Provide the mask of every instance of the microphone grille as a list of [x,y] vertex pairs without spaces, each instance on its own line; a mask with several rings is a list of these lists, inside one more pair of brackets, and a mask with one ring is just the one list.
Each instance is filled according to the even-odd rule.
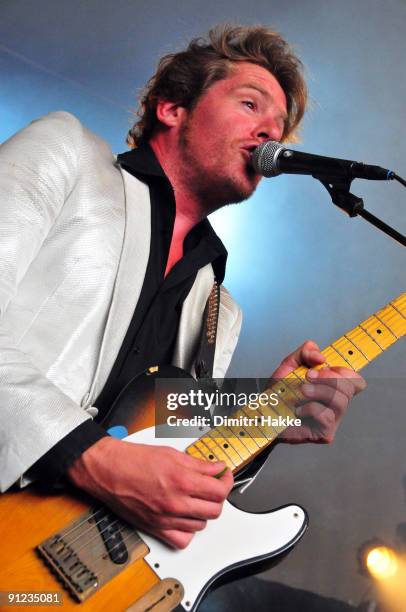
[[256,172],[266,177],[278,176],[280,173],[277,163],[278,153],[285,148],[277,141],[268,141],[257,146],[252,155],[252,164]]

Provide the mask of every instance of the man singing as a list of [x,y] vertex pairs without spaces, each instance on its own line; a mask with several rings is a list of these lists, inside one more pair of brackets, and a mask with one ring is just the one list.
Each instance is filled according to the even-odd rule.
[[[154,364],[174,364],[194,373],[205,305],[215,280],[222,284],[227,252],[206,217],[223,206],[250,198],[260,180],[250,163],[252,149],[266,140],[285,141],[294,139],[306,106],[306,90],[301,63],[280,35],[263,27],[223,27],[214,28],[206,39],[193,40],[185,51],[163,57],[144,91],[139,118],[127,136],[132,150],[114,158],[107,144],[68,113],[56,112],[34,122],[2,145],[0,152],[0,268],[0,392],[2,409],[0,465],[1,491],[36,480],[54,484],[67,478],[137,526],[175,547],[184,548],[208,520],[218,517],[234,482],[230,471],[214,479],[224,468],[223,462],[209,463],[166,447],[134,444],[108,436],[99,423],[119,393],[135,374]],[[309,369],[309,381],[302,389],[309,401],[301,408],[302,426],[288,429],[283,435],[286,442],[331,442],[351,397],[366,386],[362,378],[348,368]],[[222,286],[213,374],[224,377],[235,347],[241,323],[241,312]],[[315,342],[308,341],[283,360],[273,376],[282,377],[301,364],[311,368],[325,362]]]

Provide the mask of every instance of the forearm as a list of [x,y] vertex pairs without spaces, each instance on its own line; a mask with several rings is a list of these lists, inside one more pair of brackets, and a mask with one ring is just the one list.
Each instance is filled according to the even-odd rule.
[[30,473],[37,479],[48,486],[57,486],[61,480],[63,476],[68,475],[68,470],[77,459],[88,449],[104,438],[108,436],[107,432],[98,424],[89,418],[63,438],[35,463],[30,470]]

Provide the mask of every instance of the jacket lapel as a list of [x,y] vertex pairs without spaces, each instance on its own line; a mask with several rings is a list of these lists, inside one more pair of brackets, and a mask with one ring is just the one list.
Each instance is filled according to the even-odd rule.
[[[211,263],[200,269],[193,285],[183,305],[172,364],[189,372],[195,377],[195,360],[199,346],[205,306],[214,282],[214,274]],[[220,286],[220,300],[213,374],[215,379],[225,377],[240,332],[242,316],[239,308],[225,288]]]
[[151,215],[149,190],[147,186],[124,170],[120,168],[124,185],[125,228],[123,243],[116,280],[95,376],[88,397],[88,402],[92,402],[101,391],[113,366],[138,301],[143,284],[149,256],[151,235]]
[[174,365],[195,374],[193,361],[196,355],[200,338],[203,319],[204,309],[214,281],[214,274],[211,264],[208,264],[198,271],[195,281],[183,305],[179,324],[178,333],[172,363]]

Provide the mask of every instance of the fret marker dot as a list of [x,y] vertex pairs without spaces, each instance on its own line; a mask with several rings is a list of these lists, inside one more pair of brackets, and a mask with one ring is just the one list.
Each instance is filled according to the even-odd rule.
[[382,333],[381,329],[378,329],[376,330],[378,334],[381,334]]
[[228,448],[229,445],[226,443],[224,443],[223,446],[225,449]]
[[214,458],[214,457],[211,453],[209,456],[210,461],[211,460],[215,459]]
[[240,431],[239,434],[240,436],[244,436],[245,435],[243,431]]
[[348,353],[349,355],[353,355],[353,351],[351,350],[349,350]]

